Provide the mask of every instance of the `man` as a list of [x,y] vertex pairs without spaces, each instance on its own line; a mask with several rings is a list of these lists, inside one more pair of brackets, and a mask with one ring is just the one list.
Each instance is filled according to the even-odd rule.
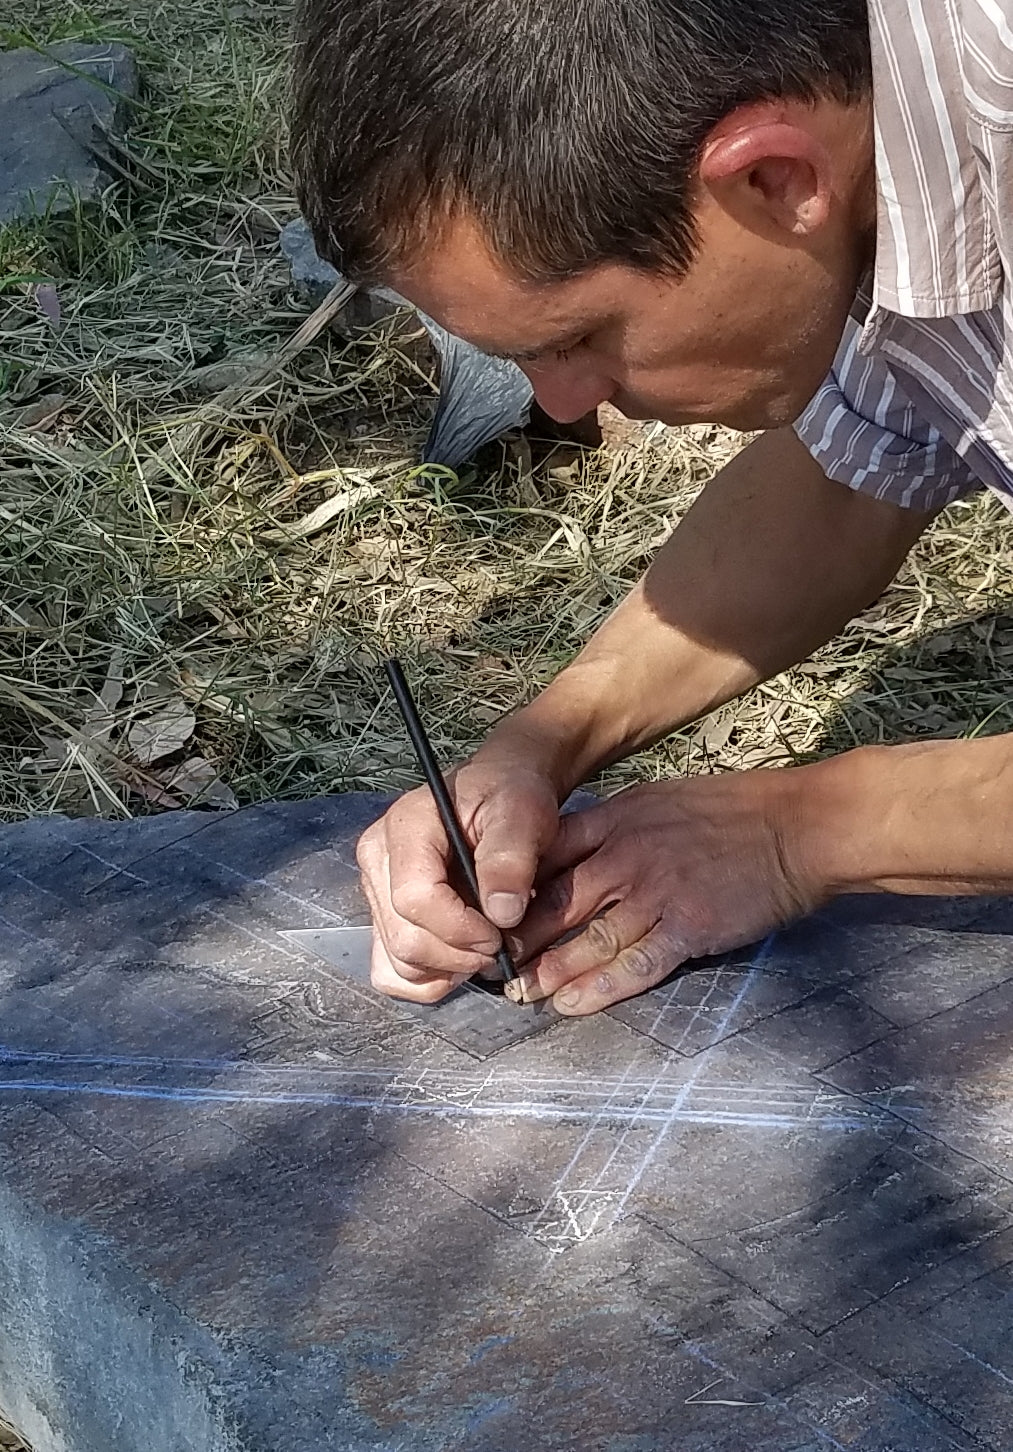
[[362,840],[359,859],[376,926],[374,983],[391,994],[432,1002],[467,975],[489,969],[501,932],[523,962],[526,997],[552,996],[561,1013],[587,1014],[653,985],[687,958],[743,945],[842,891],[983,893],[1013,888],[1013,739],[942,741],[857,750],[805,768],[747,772],[641,786],[559,824],[558,805],[580,781],[803,658],[881,593],[937,510],[982,483],[1013,500],[1013,235],[1013,4],[1008,0],[436,0],[308,0],[297,67],[293,147],[301,197],[321,251],[350,276],[388,282],[455,333],[520,363],[549,414],[573,420],[608,399],[625,413],[677,423],[712,420],[763,433],[707,486],[643,579],[573,662],[531,704],[503,722],[453,778],[457,807],[476,850],[483,913],[465,906],[448,881],[448,847],[426,791],[408,794]]

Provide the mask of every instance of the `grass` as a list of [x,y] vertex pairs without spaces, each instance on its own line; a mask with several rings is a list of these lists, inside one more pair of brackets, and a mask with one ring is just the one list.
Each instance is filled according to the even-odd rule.
[[[117,163],[124,173],[98,206],[0,236],[0,811],[5,819],[54,810],[125,815],[203,799],[224,804],[353,788],[399,788],[416,777],[400,723],[379,685],[378,657],[392,648],[406,656],[439,749],[448,760],[469,751],[498,717],[549,680],[636,577],[713,470],[740,442],[720,429],[661,431],[636,450],[532,450],[518,438],[491,447],[459,476],[415,465],[435,398],[427,356],[410,324],[394,322],[348,339],[329,328],[258,383],[257,369],[289,343],[308,311],[291,293],[276,234],[295,211],[284,160],[284,73],[288,14],[274,3],[99,3],[87,9],[58,0],[25,0],[5,44],[119,38],[134,46],[146,83]],[[1013,581],[1005,511],[985,496],[952,508],[915,552],[896,586],[815,659],[607,774],[608,786],[680,772],[787,763],[862,741],[1013,729],[1013,625],[1003,614]],[[58,325],[40,307],[40,281],[60,303]]]

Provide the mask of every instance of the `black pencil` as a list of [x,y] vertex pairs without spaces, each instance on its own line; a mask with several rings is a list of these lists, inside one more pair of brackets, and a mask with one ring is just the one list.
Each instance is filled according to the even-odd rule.
[[[473,852],[464,834],[442,773],[423,725],[399,661],[393,657],[384,662],[385,670],[417,756],[421,770],[434,798],[440,817],[472,901],[470,905],[481,912],[481,902]],[[506,946],[502,944],[496,955],[496,961],[505,982],[513,982],[518,975]]]

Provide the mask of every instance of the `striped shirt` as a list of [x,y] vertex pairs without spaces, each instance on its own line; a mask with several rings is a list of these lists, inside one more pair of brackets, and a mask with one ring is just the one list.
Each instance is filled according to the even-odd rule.
[[985,484],[1013,510],[1013,0],[868,0],[873,60],[878,211],[875,268],[870,294],[858,297],[830,374],[794,426],[798,435],[831,478],[903,506],[934,510]]

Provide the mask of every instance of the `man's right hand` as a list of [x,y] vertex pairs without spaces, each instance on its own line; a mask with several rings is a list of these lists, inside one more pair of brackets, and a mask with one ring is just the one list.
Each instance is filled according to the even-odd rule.
[[556,785],[547,773],[532,763],[531,741],[518,741],[512,748],[500,739],[494,748],[487,745],[449,777],[448,783],[464,831],[474,850],[482,913],[467,905],[459,895],[454,858],[429,789],[421,788],[404,795],[359,840],[357,856],[374,923],[372,983],[385,994],[430,1004],[445,996],[465,978],[495,969],[494,959],[503,931],[517,926],[528,908],[539,860],[558,834],[559,805]]

